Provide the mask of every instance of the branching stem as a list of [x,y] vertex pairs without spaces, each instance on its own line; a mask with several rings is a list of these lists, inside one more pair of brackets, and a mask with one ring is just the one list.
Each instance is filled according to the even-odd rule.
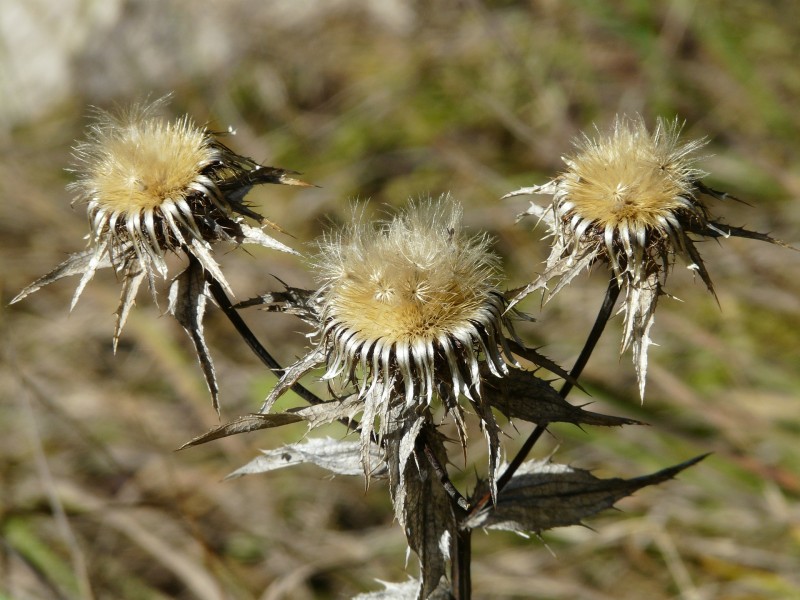
[[[565,399],[572,389],[583,371],[597,344],[612,313],[620,292],[620,289],[615,277],[611,276],[605,296],[592,329],[579,356],[570,372],[570,380],[565,381],[559,392],[560,396]],[[547,429],[549,422],[542,422],[537,424],[535,428],[498,480],[498,495],[530,453],[534,445]]]
[[[592,329],[579,356],[570,372],[570,379],[565,381],[558,394],[565,399],[575,385],[593,352],[612,313],[620,292],[616,279],[611,277],[603,301]],[[470,596],[470,565],[471,545],[470,530],[459,530],[455,533],[452,563],[452,588],[457,600],[468,600]],[[537,442],[547,429],[549,422],[539,422],[536,426],[501,476],[497,479],[497,492],[498,496],[524,461]],[[491,498],[488,493],[471,507],[469,516],[483,509]]]
[[[205,278],[213,298],[248,346],[261,361],[274,373],[280,377],[284,369],[259,341],[236,310],[219,282],[206,271]],[[320,404],[325,402],[315,394],[300,384],[295,382],[290,389],[312,405]]]

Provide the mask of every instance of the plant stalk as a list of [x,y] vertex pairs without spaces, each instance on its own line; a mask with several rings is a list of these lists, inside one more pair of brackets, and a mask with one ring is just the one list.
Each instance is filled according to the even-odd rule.
[[[570,379],[565,381],[559,393],[563,399],[570,393],[590,358],[607,324],[620,293],[620,289],[615,278],[611,277],[604,299],[592,328],[581,352],[570,372]],[[453,538],[451,570],[452,590],[457,600],[468,600],[471,595],[471,569],[470,565],[471,549],[471,531],[458,529]],[[547,429],[549,422],[540,422],[536,426],[501,476],[497,479],[497,490],[498,496],[530,453],[536,443]],[[470,515],[482,509],[490,500],[489,494],[471,507]],[[451,501],[455,503],[451,496]]]
[[[271,354],[264,347],[256,337],[233,306],[230,300],[219,282],[206,272],[205,278],[213,298],[248,346],[261,361],[274,373],[278,376],[282,375],[283,368]],[[322,399],[299,383],[294,383],[290,389],[312,405],[324,403]]]

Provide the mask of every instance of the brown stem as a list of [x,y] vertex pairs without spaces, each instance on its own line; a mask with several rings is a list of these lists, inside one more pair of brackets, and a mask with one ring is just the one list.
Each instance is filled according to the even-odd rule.
[[[559,393],[563,399],[570,393],[592,354],[599,340],[610,317],[619,295],[620,289],[615,277],[611,276],[605,296],[592,329],[579,356],[570,372],[570,379],[565,381]],[[511,479],[518,468],[524,461],[534,445],[547,429],[548,422],[537,423],[535,428],[515,456],[499,479],[497,485],[498,495]]]
[[470,567],[471,561],[471,529],[467,528],[462,529],[457,527],[453,539],[451,551],[451,590],[456,600],[470,600],[471,596],[471,571]]
[[[205,278],[212,295],[217,304],[255,355],[274,373],[279,376],[282,374],[283,368],[277,361],[262,345],[235,309],[220,283],[206,271]],[[320,404],[325,401],[298,383],[294,383],[290,389],[311,404]]]

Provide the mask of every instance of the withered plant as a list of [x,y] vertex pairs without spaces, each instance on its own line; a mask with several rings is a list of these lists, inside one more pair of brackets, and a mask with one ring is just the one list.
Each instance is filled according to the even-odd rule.
[[[202,324],[207,299],[212,299],[267,368],[280,377],[259,410],[204,433],[182,446],[189,447],[231,435],[303,422],[311,429],[339,421],[355,439],[314,438],[266,452],[231,475],[261,473],[295,464],[313,463],[335,474],[387,480],[396,517],[420,563],[418,576],[361,598],[470,598],[471,531],[497,529],[537,533],[553,528],[578,524],[641,488],[666,481],[704,457],[700,456],[636,479],[600,479],[589,472],[547,460],[527,460],[534,445],[552,423],[604,426],[637,424],[636,420],[591,412],[566,402],[616,306],[621,289],[626,292],[619,309],[624,313],[622,351],[632,346],[640,393],[644,395],[649,337],[656,305],[676,256],[685,260],[713,293],[711,280],[691,236],[719,237],[742,236],[778,244],[773,238],[712,219],[701,198],[731,198],[702,184],[695,154],[703,141],[681,142],[679,122],[660,121],[651,134],[641,118],[619,117],[609,133],[579,139],[563,173],[547,183],[508,194],[548,194],[553,200],[545,207],[533,203],[524,216],[535,216],[548,227],[553,243],[544,270],[533,282],[509,291],[489,236],[464,229],[460,204],[448,196],[409,203],[405,209],[372,224],[356,206],[351,223],[325,234],[305,257],[319,284],[313,291],[290,286],[233,306],[230,286],[214,256],[217,245],[253,243],[298,254],[247,221],[272,226],[243,200],[251,186],[267,183],[305,185],[288,170],[263,166],[232,151],[213,134],[185,117],[171,122],[157,116],[164,100],[113,114],[98,111],[85,140],[76,146],[73,190],[88,209],[89,246],[22,291],[13,302],[67,275],[81,275],[72,306],[97,269],[111,267],[121,276],[122,292],[113,339],[115,348],[140,285],[146,279],[154,292],[156,276],[167,278],[166,252],[187,256],[189,265],[171,281],[168,310],[191,336],[217,411],[219,391]],[[545,290],[545,301],[593,265],[608,265],[608,289],[595,323],[573,368],[567,371],[520,340],[513,323],[524,316],[514,305],[534,291]],[[295,365],[280,365],[238,314],[247,306],[294,315],[306,324],[310,345]],[[456,487],[448,470],[452,456],[467,454],[467,413],[475,414],[488,448],[488,464],[479,467],[468,492]],[[502,424],[521,421],[535,423],[534,431],[511,460],[505,464],[501,441]],[[310,404],[274,413],[275,400],[291,388]],[[313,377],[328,383],[323,397],[302,386],[301,379]],[[444,427],[454,427],[456,440],[446,436]],[[553,376],[564,381],[556,390]]]

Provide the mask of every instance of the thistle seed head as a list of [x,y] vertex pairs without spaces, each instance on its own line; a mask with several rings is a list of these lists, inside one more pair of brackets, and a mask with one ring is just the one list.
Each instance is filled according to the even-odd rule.
[[[544,185],[520,189],[507,195],[542,194],[552,195],[552,201],[546,208],[533,203],[523,216],[532,215],[547,224],[553,236],[553,244],[544,274],[519,292],[511,302],[511,306],[536,289],[547,289],[547,300],[570,282],[578,273],[600,261],[609,265],[618,286],[626,292],[621,310],[625,313],[622,352],[632,346],[641,397],[644,393],[648,346],[652,343],[649,336],[657,302],[676,256],[680,256],[714,294],[710,277],[690,235],[718,238],[732,235],[780,243],[768,236],[712,220],[700,198],[704,195],[723,201],[728,195],[705,186],[700,180],[705,174],[697,168],[694,153],[705,145],[705,140],[680,141],[681,123],[658,119],[655,130],[649,132],[642,118],[618,117],[609,133],[590,137],[584,134],[575,144],[576,152],[565,160],[567,168],[562,174]],[[557,285],[548,289],[548,280],[558,278]]]
[[181,210],[189,197],[197,194],[212,195],[213,184],[204,174],[205,169],[221,158],[220,150],[206,131],[199,128],[186,116],[172,122],[161,119],[155,113],[164,100],[148,105],[137,104],[118,116],[98,110],[96,121],[88,130],[87,140],[77,145],[75,150],[77,181],[69,187],[78,193],[79,198],[87,200],[91,219],[99,215],[115,215],[119,218],[144,219],[143,215],[156,210],[164,217],[172,212],[169,206]]
[[123,286],[114,338],[115,346],[141,283],[146,278],[155,298],[154,281],[157,274],[166,279],[168,273],[165,256],[168,252],[185,253],[199,265],[199,269],[219,282],[228,293],[232,292],[212,253],[211,245],[216,242],[253,243],[290,253],[295,252],[256,227],[248,226],[243,217],[250,217],[260,224],[271,224],[247,206],[242,200],[253,185],[264,183],[308,185],[289,176],[292,172],[259,164],[230,150],[205,128],[196,126],[188,116],[169,122],[158,115],[169,97],[150,103],[138,103],[116,114],[98,110],[84,140],[74,148],[76,180],[68,186],[76,195],[75,200],[86,204],[90,224],[89,251],[71,255],[62,265],[29,286],[16,297],[15,301],[66,275],[83,274],[72,300],[73,308],[86,285],[100,268],[113,267],[121,277]]
[[558,214],[558,233],[565,244],[575,249],[589,246],[597,249],[599,257],[608,261],[621,285],[623,274],[635,279],[640,279],[655,271],[667,271],[669,267],[668,256],[683,249],[684,230],[693,222],[706,223],[705,210],[695,197],[695,184],[704,174],[693,166],[697,160],[692,154],[704,145],[704,140],[680,142],[681,127],[678,121],[667,122],[660,120],[651,134],[641,118],[618,117],[609,135],[592,138],[585,135],[576,142],[576,153],[565,160],[569,168],[560,178],[555,209]]
[[402,385],[408,405],[421,400],[429,403],[438,385],[452,386],[455,397],[460,393],[480,395],[478,356],[482,351],[492,371],[502,374],[508,369],[497,347],[505,341],[502,334],[504,301],[497,289],[499,259],[489,251],[489,240],[485,235],[471,236],[462,229],[460,207],[445,197],[437,202],[421,202],[378,226],[363,223],[360,219],[340,233],[327,237],[320,243],[316,263],[321,283],[322,319],[322,342],[329,351],[325,379],[340,377],[359,385],[361,394],[379,392],[379,397],[388,397],[395,385]]

